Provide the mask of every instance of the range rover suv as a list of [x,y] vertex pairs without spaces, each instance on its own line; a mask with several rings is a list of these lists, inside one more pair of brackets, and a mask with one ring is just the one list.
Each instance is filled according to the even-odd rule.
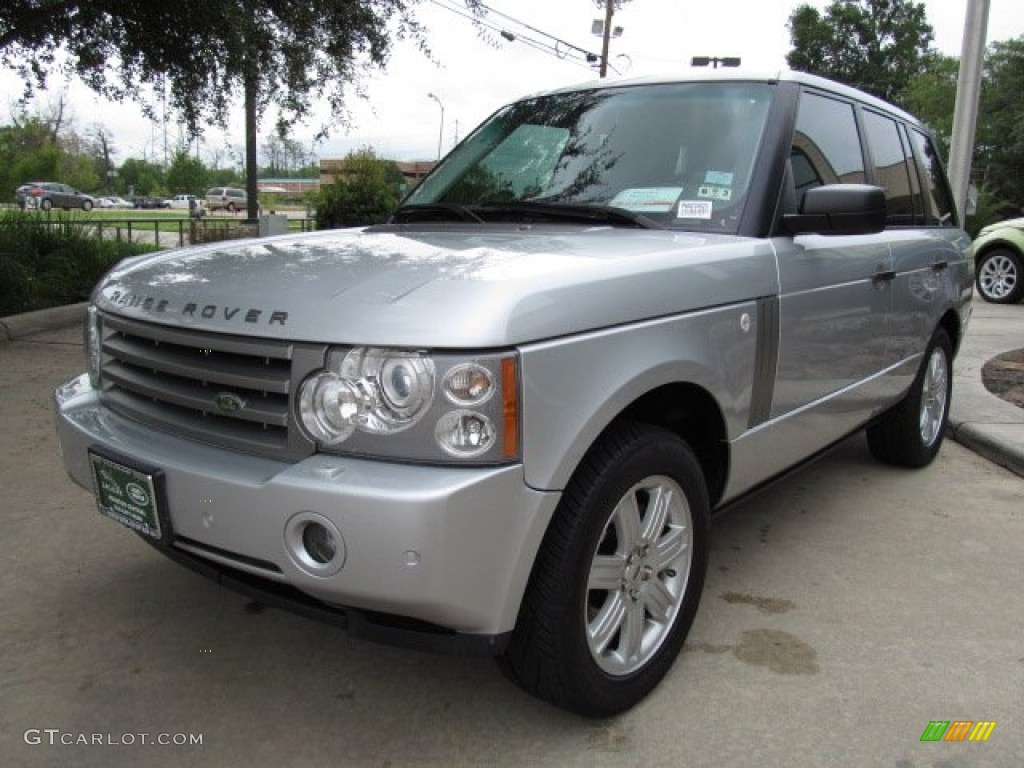
[[56,390],[57,425],[65,467],[75,481],[94,492],[101,513],[127,526],[169,557],[234,587],[343,621],[356,635],[444,650],[491,654],[522,688],[559,706],[594,717],[619,713],[644,697],[670,669],[694,618],[706,573],[711,515],[850,434],[866,428],[870,450],[883,462],[922,468],[938,453],[947,424],[953,359],[969,320],[973,282],[968,248],[934,144],[919,121],[884,102],[823,79],[790,72],[758,77],[731,71],[591,84],[529,97],[496,112],[438,165],[384,225],[197,247],[125,260],[96,286],[87,319],[87,371]]

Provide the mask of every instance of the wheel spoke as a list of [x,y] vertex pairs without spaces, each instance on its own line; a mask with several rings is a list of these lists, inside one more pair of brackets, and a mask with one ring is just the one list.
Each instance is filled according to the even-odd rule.
[[656,579],[647,583],[642,593],[643,603],[647,611],[656,622],[663,623],[669,618],[676,599],[662,581]]
[[619,652],[624,662],[629,663],[636,659],[641,654],[643,635],[646,618],[646,613],[643,603],[636,601],[628,601],[626,608],[626,613],[619,642]]
[[675,502],[674,495],[670,489],[660,486],[652,491],[648,504],[641,535],[646,542],[651,543],[657,541],[668,520],[670,506]]
[[679,527],[675,527],[657,541],[648,557],[648,561],[655,573],[660,573],[688,549],[688,539],[686,529]]
[[626,565],[626,556],[621,554],[599,555],[594,558],[588,578],[588,590],[616,591],[621,587]]
[[623,497],[616,507],[613,514],[618,538],[618,550],[628,552],[635,546],[641,535],[641,520],[635,491]]
[[593,654],[602,655],[622,625],[627,613],[627,599],[622,592],[617,591],[611,593],[601,609],[588,626],[588,633],[589,641]]

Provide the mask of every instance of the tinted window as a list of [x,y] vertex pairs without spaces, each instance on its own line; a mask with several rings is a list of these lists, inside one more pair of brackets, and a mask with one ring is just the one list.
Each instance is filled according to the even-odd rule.
[[864,183],[865,170],[853,108],[850,104],[804,92],[801,98],[791,153],[791,162],[798,195],[813,187],[841,183]]
[[926,223],[933,226],[956,226],[957,219],[947,181],[938,155],[930,138],[915,129],[910,131],[914,143],[918,161],[923,165],[923,178],[925,194]]
[[908,158],[905,152],[898,125],[894,120],[870,111],[863,111],[867,140],[875,163],[876,183],[884,189],[886,195],[887,211],[887,223],[891,226],[909,226],[915,223],[914,199],[911,186],[912,158]]

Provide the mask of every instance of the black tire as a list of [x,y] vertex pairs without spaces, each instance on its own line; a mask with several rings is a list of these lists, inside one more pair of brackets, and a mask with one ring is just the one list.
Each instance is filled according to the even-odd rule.
[[40,209],[44,211],[49,211],[52,207],[52,201],[47,198],[43,198],[39,204]]
[[1008,248],[996,248],[983,254],[977,261],[975,279],[977,289],[982,298],[991,303],[1002,304],[1018,303],[1024,295],[1024,260],[1020,254]]
[[[524,690],[555,705],[589,717],[608,717],[629,709],[657,686],[677,657],[696,613],[706,573],[710,514],[708,492],[699,463],[686,443],[668,430],[627,422],[612,426],[590,450],[570,482],[542,544],[507,652],[498,660],[504,672]],[[629,656],[631,645],[638,654]]]
[[88,212],[92,210],[94,204],[90,201],[87,200],[82,202],[82,208],[84,212]]
[[932,461],[940,448],[947,428],[952,389],[952,346],[947,332],[939,327],[935,332],[923,358],[921,366],[906,397],[867,428],[868,446],[876,459],[885,463],[914,468],[924,467]]
[[236,208],[234,203],[233,202],[229,202],[226,207],[227,211],[232,214],[236,213]]

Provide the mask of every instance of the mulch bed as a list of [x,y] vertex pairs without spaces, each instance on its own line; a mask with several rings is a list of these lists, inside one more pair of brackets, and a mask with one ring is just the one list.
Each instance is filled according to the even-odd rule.
[[982,369],[982,380],[985,386],[989,391],[1003,399],[1019,407],[1024,408],[1024,349],[1001,354],[987,362]]

